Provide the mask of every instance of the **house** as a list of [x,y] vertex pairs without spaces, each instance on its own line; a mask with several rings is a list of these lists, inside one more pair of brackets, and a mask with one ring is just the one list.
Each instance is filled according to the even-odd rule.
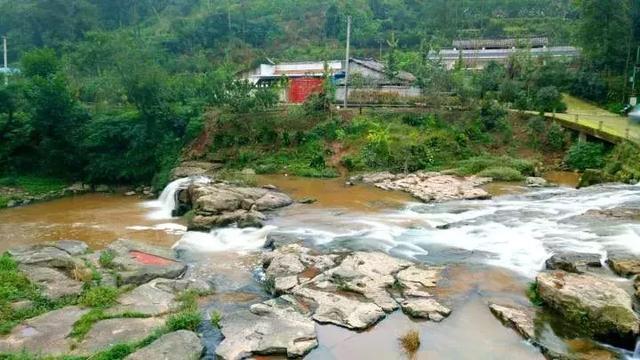
[[440,59],[447,69],[452,69],[460,60],[468,69],[481,69],[491,62],[506,63],[511,56],[518,52],[526,51],[533,57],[539,58],[547,56],[550,57],[571,59],[576,58],[580,55],[580,49],[570,46],[548,46],[549,42],[547,38],[543,37],[532,37],[534,38],[512,39],[481,39],[459,40],[453,41],[453,49],[444,49],[437,53],[433,52],[428,56],[433,59]]
[[[275,64],[261,64],[258,68],[242,74],[242,78],[259,86],[272,86],[286,79],[286,86],[280,93],[281,102],[294,103],[303,103],[311,94],[321,91],[325,75],[328,75],[336,87],[336,101],[342,102],[344,98],[346,70],[345,61],[337,60],[330,61],[294,62],[287,62]],[[401,97],[408,96],[420,96],[420,89],[412,85],[416,79],[412,74],[400,70],[393,79],[389,79],[385,71],[385,65],[373,59],[364,59],[350,58],[349,63],[350,76],[349,85],[350,92],[349,99],[365,92],[372,94],[390,94]]]

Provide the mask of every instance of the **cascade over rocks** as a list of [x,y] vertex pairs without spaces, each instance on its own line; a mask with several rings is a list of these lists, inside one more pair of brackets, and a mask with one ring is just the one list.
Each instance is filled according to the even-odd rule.
[[404,191],[425,202],[439,202],[453,200],[475,200],[490,199],[490,194],[479,187],[493,180],[491,178],[475,177],[460,177],[434,172],[429,172],[417,171],[419,172],[408,174],[392,174],[388,172],[373,173],[352,177],[349,182],[355,182],[360,181],[366,184],[371,184],[384,190],[389,190]]
[[639,325],[640,321],[632,306],[633,301],[630,295],[611,281],[590,274],[575,274],[562,271],[542,272],[537,277],[537,290],[544,303],[557,311],[570,321],[581,326],[585,331],[602,340],[631,347],[635,345],[635,339],[639,332]]
[[177,198],[178,202],[177,206],[182,212],[186,209],[192,209],[193,213],[188,226],[190,230],[209,230],[213,228],[235,224],[241,227],[261,227],[265,217],[262,212],[284,207],[292,204],[293,200],[285,194],[271,189],[237,186],[224,182],[201,183],[193,182],[187,188],[178,190]]

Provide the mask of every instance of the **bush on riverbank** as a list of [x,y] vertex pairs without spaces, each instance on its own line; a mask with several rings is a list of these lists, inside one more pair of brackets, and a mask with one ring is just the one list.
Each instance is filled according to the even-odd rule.
[[614,147],[614,148],[607,159],[604,169],[604,173],[612,178],[616,181],[626,182],[627,183],[640,181],[640,147],[630,142],[624,142]]
[[535,166],[531,160],[517,159],[506,156],[477,156],[458,162],[455,170],[456,174],[463,176],[477,175],[494,177],[487,174],[496,175],[496,180],[503,178],[507,181],[513,181],[507,179],[511,178],[514,181],[521,180],[523,176],[534,176]]
[[604,145],[600,143],[588,142],[577,142],[569,148],[565,157],[564,162],[569,168],[582,171],[589,169],[600,169],[604,166],[606,155]]

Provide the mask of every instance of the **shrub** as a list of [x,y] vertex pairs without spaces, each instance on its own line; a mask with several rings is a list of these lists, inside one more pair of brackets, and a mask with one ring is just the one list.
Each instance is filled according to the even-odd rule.
[[211,314],[211,322],[214,327],[219,328],[221,327],[220,321],[221,323],[222,318],[222,314],[218,311],[213,311]]
[[106,308],[112,306],[116,301],[119,294],[118,290],[114,288],[108,287],[94,287],[84,292],[81,297],[80,302],[84,306],[96,308]]
[[628,142],[624,142],[614,147],[604,169],[605,174],[618,181],[630,183],[640,180],[640,148],[635,144]]
[[547,131],[547,145],[553,150],[561,150],[565,147],[565,143],[566,139],[564,129],[557,123],[553,122],[549,127]]
[[520,181],[524,178],[522,174],[517,170],[513,168],[507,167],[492,167],[486,169],[482,171],[477,174],[479,176],[486,177],[490,177],[497,181]]
[[605,152],[604,146],[600,143],[578,142],[569,148],[564,160],[565,164],[572,169],[583,171],[588,168],[599,169],[604,166]]
[[457,163],[456,173],[460,175],[471,175],[479,173],[487,168],[496,167],[506,167],[514,169],[526,176],[533,175],[534,173],[534,165],[531,161],[523,159],[516,159],[505,156],[500,157],[484,156],[477,156],[479,157],[474,157],[461,161]]
[[412,355],[416,353],[419,348],[421,344],[420,339],[420,335],[418,330],[410,330],[399,338],[401,345],[407,354]]
[[567,108],[566,104],[562,100],[562,95],[555,86],[547,86],[539,89],[536,94],[535,100],[536,110],[543,112],[565,112]]

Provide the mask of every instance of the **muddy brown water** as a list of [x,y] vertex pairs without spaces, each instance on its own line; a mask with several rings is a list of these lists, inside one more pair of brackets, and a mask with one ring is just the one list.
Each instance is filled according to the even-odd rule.
[[[442,284],[434,293],[438,300],[452,309],[452,315],[440,323],[414,321],[397,310],[368,331],[357,333],[330,325],[317,325],[320,346],[308,355],[307,359],[406,359],[397,338],[409,329],[416,329],[420,331],[422,345],[415,358],[420,359],[542,359],[540,352],[522,339],[511,329],[502,325],[487,309],[490,302],[529,305],[524,293],[528,280],[509,270],[483,265],[459,264],[449,266],[443,276]],[[119,238],[127,238],[165,247],[171,247],[182,235],[153,228],[166,223],[183,224],[181,219],[153,220],[148,217],[150,211],[141,199],[118,195],[90,194],[60,199],[25,207],[0,211],[0,251],[17,246],[64,239],[75,239],[85,241],[94,249],[100,249]],[[277,176],[259,176],[260,184],[273,184],[297,199],[314,198],[318,201],[309,205],[297,205],[278,214],[285,217],[297,212],[290,221],[300,221],[337,210],[347,213],[378,213],[403,207],[409,202],[416,202],[408,194],[386,191],[366,186],[347,187],[342,179],[324,180]],[[207,312],[220,311],[228,314],[266,298],[254,274],[260,265],[260,252],[186,254],[183,259],[193,264],[189,271],[215,278],[216,294],[208,298],[203,305]],[[519,184],[496,183],[488,190],[495,196],[528,191]],[[579,339],[555,340],[559,346],[579,354],[592,344]],[[221,340],[218,332],[210,328],[205,333],[205,341],[209,345],[208,356],[212,358],[215,345]],[[572,176],[565,173],[546,176],[551,181],[569,185]],[[409,220],[404,226],[413,226]]]
[[[86,241],[92,249],[100,249],[119,238],[128,238],[159,246],[170,247],[180,236],[165,231],[146,229],[140,227],[151,228],[169,221],[162,221],[152,220],[147,217],[149,210],[143,206],[144,201],[138,198],[119,195],[97,194],[89,194],[80,196],[69,197],[18,208],[0,210],[0,252],[12,247],[66,239]],[[183,220],[175,219],[169,222],[180,222]]]

